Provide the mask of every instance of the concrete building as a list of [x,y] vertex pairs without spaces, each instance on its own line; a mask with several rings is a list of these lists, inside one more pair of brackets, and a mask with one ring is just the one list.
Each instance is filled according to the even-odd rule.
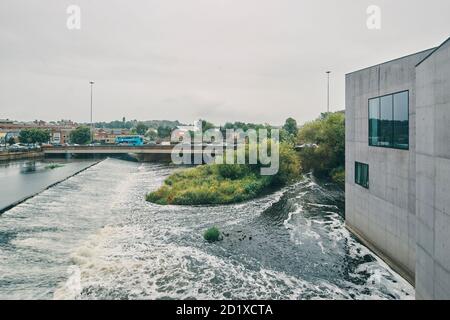
[[450,38],[440,46],[364,69],[346,75],[346,224],[349,229],[395,269],[416,286],[416,299],[450,299]]

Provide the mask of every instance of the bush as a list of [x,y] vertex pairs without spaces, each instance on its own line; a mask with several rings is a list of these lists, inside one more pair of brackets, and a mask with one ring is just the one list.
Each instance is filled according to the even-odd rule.
[[218,228],[214,227],[212,227],[205,231],[203,235],[204,239],[209,242],[215,242],[221,240],[221,234]]
[[232,179],[232,180],[241,178],[249,174],[249,168],[247,165],[237,164],[219,164],[221,165],[217,165],[217,170],[221,177],[226,178]]
[[331,177],[332,181],[340,185],[340,186],[344,186],[345,184],[345,169],[342,167],[338,167],[340,168],[334,169],[331,173]]

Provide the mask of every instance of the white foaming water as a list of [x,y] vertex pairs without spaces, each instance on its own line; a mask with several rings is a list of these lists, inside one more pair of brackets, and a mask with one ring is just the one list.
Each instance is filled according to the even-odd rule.
[[[264,197],[240,204],[225,206],[158,206],[145,201],[145,193],[157,188],[174,169],[162,165],[140,164],[109,159],[12,210],[2,220],[0,232],[6,240],[0,243],[0,258],[8,257],[0,263],[0,274],[4,274],[7,281],[0,283],[0,294],[5,297],[71,299],[163,299],[167,298],[232,299],[404,299],[413,297],[413,288],[353,238],[344,227],[338,206],[326,197],[327,191],[309,179]],[[223,241],[211,245],[202,239],[202,231],[215,224],[226,234]]]

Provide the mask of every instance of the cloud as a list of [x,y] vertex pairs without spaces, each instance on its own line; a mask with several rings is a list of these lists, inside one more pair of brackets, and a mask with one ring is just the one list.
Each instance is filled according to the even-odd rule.
[[[37,1],[3,0],[0,5],[0,117],[26,120],[70,118],[77,121],[88,121],[89,80],[96,80],[94,102],[95,118],[104,121],[122,118],[155,119],[167,118],[188,122],[200,117],[219,123],[237,120],[280,124],[289,116],[295,117],[300,123],[318,116],[326,107],[326,70],[332,69],[331,103],[334,110],[344,109],[344,74],[348,72],[436,45],[447,37],[450,23],[445,14],[450,8],[448,0],[415,1],[399,0],[379,0],[383,21],[381,31],[369,31],[366,26],[366,9],[371,1],[351,0],[340,1],[252,0],[137,0],[130,2],[115,0],[75,0],[81,9],[81,31],[66,29],[67,8],[73,1],[47,0]],[[420,25],[411,21],[421,21]]]

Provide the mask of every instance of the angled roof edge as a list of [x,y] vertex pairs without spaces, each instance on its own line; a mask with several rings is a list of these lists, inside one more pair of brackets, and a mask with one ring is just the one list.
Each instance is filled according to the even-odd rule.
[[345,74],[348,75],[362,71],[368,69],[385,64],[393,62],[399,60],[403,59],[416,55],[432,50],[433,53],[439,47],[435,47],[409,54],[393,59],[383,62],[373,65],[356,70]]
[[417,67],[423,62],[429,58],[431,56],[437,51],[443,47],[446,43],[450,41],[450,37],[446,40],[443,43],[437,47],[431,52],[426,56],[418,63],[416,64],[416,68]]

